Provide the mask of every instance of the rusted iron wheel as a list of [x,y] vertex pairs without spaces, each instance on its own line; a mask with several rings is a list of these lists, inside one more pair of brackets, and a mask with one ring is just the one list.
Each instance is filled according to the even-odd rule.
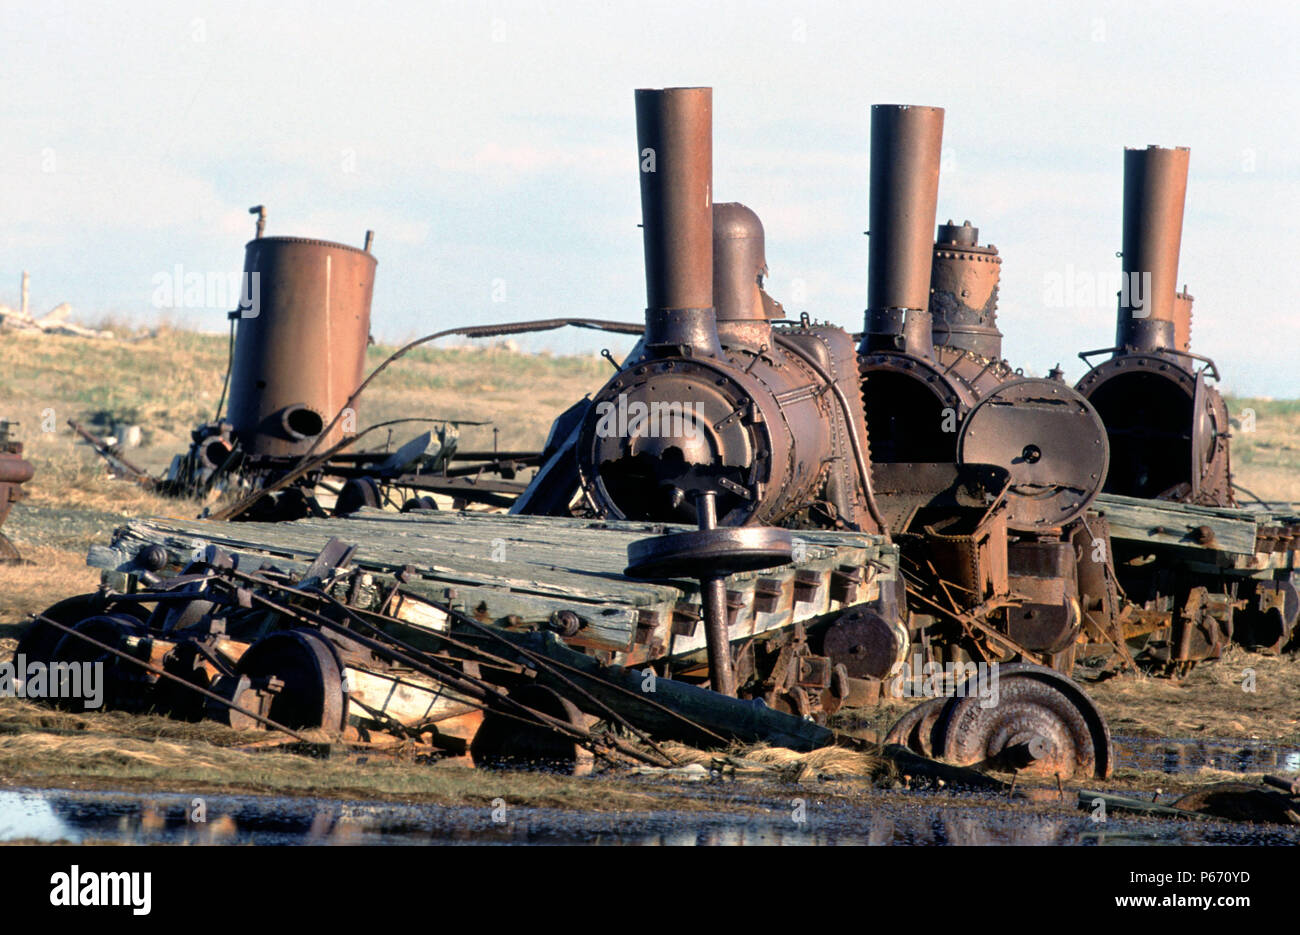
[[906,632],[872,611],[854,607],[845,613],[825,630],[822,640],[822,653],[830,658],[833,664],[843,664],[848,675],[857,678],[887,679],[904,659],[908,648]]
[[636,540],[628,545],[628,566],[624,574],[634,578],[656,580],[710,576],[726,576],[737,572],[764,569],[789,563],[792,559],[793,543],[791,531],[782,528],[759,526],[744,527],[723,527],[676,533]]
[[[256,643],[239,659],[228,696],[236,704],[295,730],[319,728],[335,734],[342,733],[347,721],[347,697],[343,687],[343,667],[330,642],[314,630],[296,629],[271,634]],[[250,730],[265,727],[260,722],[232,709],[228,712],[230,727]]]
[[[102,709],[143,709],[148,691],[156,677],[110,653],[72,634],[64,634],[53,649],[48,660],[52,666],[49,677],[52,696],[60,707],[75,710],[95,710],[92,705],[102,703]],[[145,627],[135,616],[124,614],[101,614],[85,618],[74,626],[75,631],[116,649],[124,650],[126,637],[143,633]],[[99,667],[99,675],[90,674],[90,678],[99,678],[102,695],[98,701],[89,696],[85,664]],[[81,673],[74,674],[66,665],[83,666]]]
[[921,755],[932,758],[936,756],[933,740],[933,731],[945,706],[950,699],[944,697],[936,697],[924,701],[904,714],[891,728],[885,738],[885,745],[900,744]]
[[[66,634],[51,625],[37,619],[23,632],[16,647],[15,656],[22,656],[26,662],[50,663],[54,650]],[[89,593],[68,598],[58,602],[41,612],[41,616],[47,617],[66,626],[74,626],[82,620],[94,615],[104,606],[99,594]]]
[[422,495],[420,496],[412,497],[405,501],[400,510],[403,514],[418,511],[437,511],[438,507],[434,498],[428,495]]
[[945,706],[934,729],[933,740],[936,753],[951,763],[1043,777],[1083,776],[1104,779],[1110,776],[1114,757],[1108,726],[1093,702],[1072,680],[1050,669],[1022,662],[999,666],[996,696],[983,697],[968,681]]
[[[593,753],[570,738],[542,725],[522,722],[519,718],[528,716],[514,708],[487,711],[470,747],[471,756],[476,767],[491,769],[550,771],[579,776],[590,774],[593,766]],[[524,685],[511,692],[510,697],[528,707],[558,719],[582,731],[586,731],[586,719],[574,704],[550,688],[534,685]]]
[[383,494],[378,482],[373,477],[350,478],[341,489],[333,509],[333,516],[347,516],[365,507],[377,508],[383,505]]

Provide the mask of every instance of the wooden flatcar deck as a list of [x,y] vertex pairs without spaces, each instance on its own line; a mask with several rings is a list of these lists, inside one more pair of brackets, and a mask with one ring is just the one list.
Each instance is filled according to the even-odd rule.
[[[213,544],[254,565],[266,563],[301,574],[332,537],[357,546],[352,565],[385,577],[409,566],[412,573],[405,589],[436,601],[448,601],[484,621],[539,626],[561,611],[575,612],[582,624],[577,636],[565,641],[621,665],[651,660],[698,658],[705,649],[698,584],[689,580],[645,582],[623,576],[627,546],[635,540],[688,527],[464,512],[427,512],[404,514],[367,509],[345,519],[308,519],[290,523],[263,524],[164,519],[133,521],[117,530],[111,545],[91,548],[89,565],[128,576],[142,570],[136,555],[153,544],[165,547],[172,565],[183,566]],[[778,568],[734,575],[727,579],[731,637],[736,641],[811,620],[847,606],[878,601],[885,585],[891,588],[898,575],[897,548],[882,537],[858,533],[801,531],[796,534],[796,562]]]

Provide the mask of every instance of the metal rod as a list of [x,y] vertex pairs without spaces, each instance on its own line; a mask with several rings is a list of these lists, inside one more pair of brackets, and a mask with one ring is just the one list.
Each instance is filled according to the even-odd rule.
[[[702,608],[705,626],[707,652],[711,681],[713,690],[730,697],[736,697],[737,689],[728,630],[725,579],[717,574],[700,578]],[[717,524],[716,509],[716,491],[708,490],[697,493],[696,504],[700,531],[714,530]]]

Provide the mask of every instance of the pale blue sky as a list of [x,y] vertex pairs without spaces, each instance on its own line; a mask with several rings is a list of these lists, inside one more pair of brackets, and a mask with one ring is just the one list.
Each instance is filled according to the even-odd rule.
[[[4,3],[0,3],[0,303],[16,305],[20,270],[33,275],[32,304],[39,313],[68,300],[86,320],[109,313],[150,321],[155,276],[175,268],[206,273],[237,270],[253,226],[247,206],[268,205],[269,232],[360,242],[366,228],[376,229],[375,334],[391,341],[455,324],[570,315],[636,319],[644,303],[632,92],[635,87],[714,86],[716,198],[747,202],[766,222],[772,292],[792,309],[858,329],[865,300],[868,125],[872,103],[915,103],[947,107],[939,218],[971,219],[1004,255],[1001,322],[1011,363],[1040,373],[1059,360],[1077,377],[1076,351],[1111,343],[1114,301],[1092,296],[1118,272],[1123,146],[1191,146],[1191,170],[1180,276],[1196,297],[1193,349],[1216,356],[1230,390],[1274,396],[1300,396],[1300,328],[1292,299],[1300,187],[1299,12],[1284,2],[1241,12],[1223,4],[1082,3],[1060,11],[1044,4],[596,3]],[[572,333],[536,339],[532,346],[590,350],[607,341]],[[222,309],[182,308],[169,314],[207,329],[224,327]],[[1067,281],[1067,307],[1049,307],[1052,278]],[[492,301],[496,280],[504,282],[505,302]]]

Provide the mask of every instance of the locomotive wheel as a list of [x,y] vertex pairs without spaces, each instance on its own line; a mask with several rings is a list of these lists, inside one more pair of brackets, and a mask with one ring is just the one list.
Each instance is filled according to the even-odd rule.
[[999,666],[997,704],[984,707],[988,699],[959,689],[956,697],[949,700],[935,726],[933,740],[937,754],[953,764],[1017,772],[1032,776],[1068,778],[1074,776],[1109,778],[1114,758],[1108,726],[1091,700],[1074,682],[1051,669],[1022,662]]
[[[28,662],[38,661],[47,664],[51,661],[55,648],[67,634],[37,619],[32,623],[19,639],[14,656],[23,655]],[[102,601],[97,594],[91,593],[76,596],[60,601],[41,612],[41,616],[47,617],[66,626],[73,627],[82,620],[95,614],[102,605]]]
[[425,495],[409,498],[402,506],[400,512],[404,513],[408,513],[416,511],[437,511],[438,507],[433,497]]
[[625,573],[629,577],[657,580],[679,578],[724,577],[734,573],[774,567],[792,562],[793,540],[789,530],[772,527],[725,527],[676,533],[633,541],[627,548],[629,563]]
[[[86,663],[102,666],[102,709],[89,706],[81,674],[76,677],[82,685],[82,694],[73,697],[70,692],[73,687],[71,672],[65,669],[56,693],[54,670],[49,670],[47,688],[58,707],[74,710],[104,710],[123,707],[135,709],[140,708],[147,688],[155,677],[117,656],[71,634],[63,634],[51,652],[48,661],[53,667],[62,663],[80,666]],[[113,648],[123,649],[124,638],[144,632],[144,626],[136,617],[125,614],[104,614],[88,617],[74,626],[74,630]]]
[[935,745],[933,741],[934,729],[949,699],[945,697],[935,697],[927,700],[908,711],[891,727],[884,740],[885,745],[898,744],[904,745],[917,754],[931,758],[935,757]]
[[[313,630],[297,629],[270,634],[256,643],[240,658],[229,692],[233,702],[249,710],[259,711],[259,691],[271,691],[272,696],[265,716],[294,730],[320,728],[334,734],[341,733],[346,725],[347,698],[343,688],[343,668],[330,642]],[[230,727],[246,730],[263,729],[265,725],[233,709],[228,709]]]
[[[593,769],[593,756],[591,752],[571,739],[541,725],[520,722],[510,710],[510,716],[495,710],[488,710],[471,744],[470,751],[474,764],[481,768],[515,770],[539,770],[564,773],[576,776],[588,775]],[[543,686],[524,685],[510,693],[510,698],[585,731],[586,725],[584,717],[576,706],[553,690]]]
[[[148,619],[149,611],[142,605],[125,602],[106,604],[104,598],[97,593],[87,593],[62,600],[42,611],[40,615],[69,627],[74,627],[83,620],[102,613],[110,613],[134,618],[143,621]],[[67,634],[48,624],[38,620],[32,623],[20,637],[14,655],[23,655],[28,662],[37,661],[48,664],[53,658],[54,650]]]
[[355,512],[364,507],[380,507],[383,502],[382,492],[377,481],[370,477],[351,478],[346,482],[337,497],[333,511],[334,516],[345,516]]

